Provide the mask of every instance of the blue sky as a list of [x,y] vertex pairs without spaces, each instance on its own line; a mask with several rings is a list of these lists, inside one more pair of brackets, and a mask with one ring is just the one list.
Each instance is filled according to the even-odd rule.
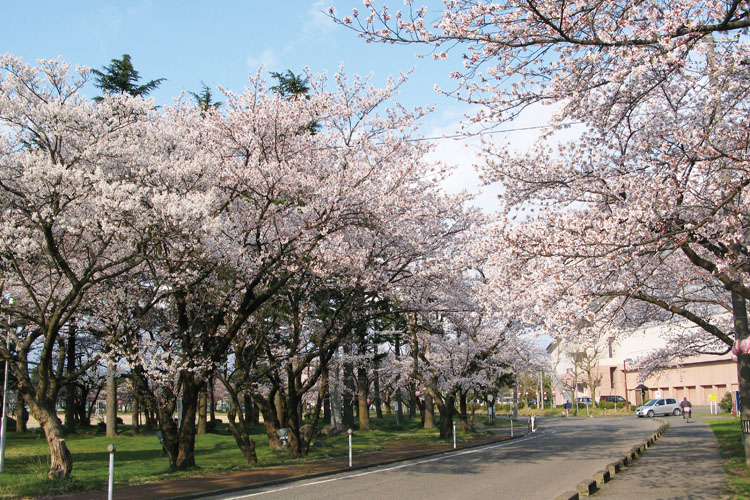
[[[429,137],[455,133],[467,108],[432,91],[436,83],[446,90],[455,87],[447,75],[461,67],[460,51],[451,52],[447,60],[434,60],[429,55],[429,47],[413,45],[402,46],[367,43],[350,30],[335,24],[325,14],[331,5],[340,15],[348,15],[354,7],[364,10],[359,0],[202,1],[146,0],[126,1],[36,0],[6,1],[0,6],[0,52],[9,52],[33,64],[37,59],[62,57],[68,63],[99,69],[128,52],[143,81],[162,77],[167,79],[152,95],[160,105],[169,103],[184,91],[199,92],[203,82],[212,87],[219,85],[239,93],[245,85],[249,73],[255,73],[262,63],[265,72],[292,70],[298,74],[306,65],[314,73],[335,73],[343,62],[347,74],[373,75],[373,84],[383,86],[388,76],[415,69],[397,99],[406,106],[438,104],[437,111],[425,120],[422,133]],[[445,139],[436,142],[435,159],[458,165],[460,170],[446,183],[448,191],[467,189],[476,192],[480,183],[472,167],[478,141],[453,141]],[[514,125],[521,127],[544,123],[549,112],[528,116]],[[529,133],[512,133],[502,138],[520,146],[533,139]],[[476,203],[489,211],[495,204],[493,193],[487,193]],[[431,17],[438,18],[442,1],[424,0],[435,8]],[[92,97],[101,94],[92,84],[86,91]],[[389,2],[395,9],[403,3],[399,0]]]
[[[435,61],[430,57],[418,60],[414,54],[428,51],[428,47],[368,44],[353,32],[332,22],[324,13],[331,4],[343,15],[350,13],[353,6],[362,9],[361,2],[328,0],[226,1],[203,2],[193,1],[152,0],[103,2],[33,0],[6,2],[0,11],[0,50],[23,57],[27,62],[60,56],[67,62],[98,69],[127,52],[144,81],[161,77],[168,79],[152,95],[161,104],[168,103],[184,90],[199,92],[202,81],[212,87],[218,84],[239,92],[246,83],[248,74],[256,72],[261,63],[266,71],[284,71],[289,68],[298,73],[307,65],[313,73],[335,73],[343,62],[347,73],[373,74],[375,84],[382,85],[388,76],[417,67],[399,100],[408,105],[440,104],[441,112],[453,116],[460,108],[456,103],[433,92],[434,83],[450,85],[447,75],[458,61]],[[88,91],[92,96],[100,93],[92,86]]]

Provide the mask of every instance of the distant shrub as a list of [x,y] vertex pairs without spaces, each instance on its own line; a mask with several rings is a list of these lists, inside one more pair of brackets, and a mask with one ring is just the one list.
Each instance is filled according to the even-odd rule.
[[725,393],[719,405],[722,409],[722,410],[726,412],[730,412],[731,411],[733,406],[732,401],[733,392],[729,392]]

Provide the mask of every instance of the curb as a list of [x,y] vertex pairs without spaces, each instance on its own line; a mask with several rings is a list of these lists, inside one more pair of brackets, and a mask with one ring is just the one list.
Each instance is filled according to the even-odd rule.
[[622,472],[626,466],[632,465],[637,458],[641,456],[645,450],[653,445],[664,433],[670,426],[664,420],[658,419],[662,424],[657,431],[652,434],[646,439],[624,453],[621,457],[606,465],[605,469],[594,473],[593,477],[582,481],[577,486],[577,491],[571,491],[565,492],[557,496],[554,500],[580,500],[581,497],[587,497],[596,493],[602,485],[614,479],[618,473]]
[[523,434],[503,439],[499,439],[477,444],[471,444],[460,446],[454,449],[418,454],[384,461],[375,463],[354,465],[351,467],[339,468],[313,473],[287,477],[261,482],[242,485],[207,491],[191,493],[181,494],[177,496],[163,498],[160,500],[189,500],[201,498],[210,495],[218,495],[227,494],[290,483],[296,481],[314,479],[321,477],[360,470],[403,462],[417,459],[449,454],[462,450],[470,449],[506,441],[512,441],[521,438],[527,437],[531,434]]

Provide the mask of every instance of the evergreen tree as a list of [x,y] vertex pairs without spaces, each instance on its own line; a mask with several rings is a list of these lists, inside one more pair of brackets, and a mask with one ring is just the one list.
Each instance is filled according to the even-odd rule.
[[[142,96],[144,97],[157,88],[165,79],[161,78],[153,80],[141,85],[139,83],[139,72],[134,69],[131,59],[130,54],[123,54],[121,59],[112,59],[111,64],[102,68],[103,72],[95,69],[91,71],[96,77],[96,81],[95,85],[99,88],[108,93],[125,93],[135,96]],[[101,101],[101,97],[95,99]]]
[[[271,90],[286,98],[292,99],[302,97],[309,99],[310,88],[308,78],[301,75],[296,75],[292,70],[288,70],[284,73],[274,72],[270,72],[271,76],[277,80],[278,84],[271,87]],[[314,135],[320,130],[320,124],[316,121],[314,121],[301,128],[301,132],[307,132]]]

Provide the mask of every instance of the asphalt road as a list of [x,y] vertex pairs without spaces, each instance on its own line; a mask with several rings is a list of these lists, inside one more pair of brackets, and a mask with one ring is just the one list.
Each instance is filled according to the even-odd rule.
[[396,500],[401,498],[460,499],[534,499],[549,500],[566,491],[574,491],[578,482],[593,475],[659,427],[657,422],[649,419],[626,418],[578,418],[541,420],[539,433],[523,438],[455,453],[405,462],[305,481],[296,482],[221,496],[204,497],[214,500],[247,499],[273,500],[350,499]]

